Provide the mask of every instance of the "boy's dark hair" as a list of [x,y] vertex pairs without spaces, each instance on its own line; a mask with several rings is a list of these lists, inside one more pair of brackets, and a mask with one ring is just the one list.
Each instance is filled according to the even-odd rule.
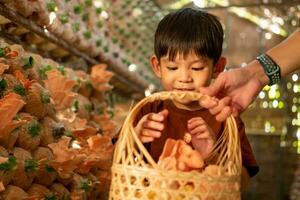
[[155,54],[160,62],[161,57],[168,55],[170,60],[174,60],[177,54],[177,53],[182,54],[185,56],[193,50],[199,57],[204,56],[213,59],[214,65],[220,57],[222,52],[223,36],[224,32],[222,26],[217,17],[209,13],[203,11],[190,8],[184,8],[166,15],[159,23],[155,33],[155,37],[154,46]]

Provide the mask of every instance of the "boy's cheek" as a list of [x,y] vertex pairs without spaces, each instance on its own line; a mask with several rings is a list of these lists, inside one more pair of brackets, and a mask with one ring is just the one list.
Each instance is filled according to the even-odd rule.
[[203,78],[199,79],[198,78],[195,82],[195,90],[199,91],[200,87],[206,87],[210,85],[212,79],[211,79],[208,77],[204,76]]
[[166,80],[162,80],[162,85],[165,91],[172,91],[173,87],[173,85],[167,81]]

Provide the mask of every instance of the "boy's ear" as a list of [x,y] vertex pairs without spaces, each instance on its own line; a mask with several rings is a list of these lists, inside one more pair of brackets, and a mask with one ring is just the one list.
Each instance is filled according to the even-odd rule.
[[159,62],[157,57],[153,55],[154,56],[151,56],[150,60],[152,68],[153,71],[158,78],[161,78],[161,71]]
[[212,78],[217,78],[218,75],[222,72],[223,72],[226,65],[226,58],[224,57],[220,57],[220,58],[217,62],[214,67],[213,76]]

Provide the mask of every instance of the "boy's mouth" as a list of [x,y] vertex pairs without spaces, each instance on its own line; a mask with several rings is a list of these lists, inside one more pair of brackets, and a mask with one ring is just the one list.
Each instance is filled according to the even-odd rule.
[[175,91],[195,91],[195,89],[191,88],[174,88]]

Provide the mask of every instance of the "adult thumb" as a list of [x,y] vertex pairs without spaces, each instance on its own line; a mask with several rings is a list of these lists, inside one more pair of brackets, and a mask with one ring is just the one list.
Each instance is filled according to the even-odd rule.
[[222,80],[217,78],[213,83],[206,87],[200,87],[199,91],[201,92],[199,93],[205,94],[209,96],[218,96],[219,92],[224,88],[224,83],[221,81]]

